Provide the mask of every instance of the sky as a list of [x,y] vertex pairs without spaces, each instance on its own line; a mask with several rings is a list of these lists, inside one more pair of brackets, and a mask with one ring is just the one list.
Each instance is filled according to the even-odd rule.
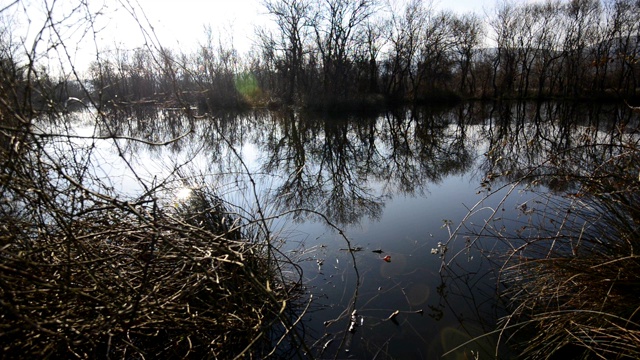
[[[214,30],[219,30],[223,35],[233,30],[234,42],[243,50],[249,47],[251,43],[250,38],[253,34],[255,26],[265,23],[269,18],[261,4],[261,0],[179,0],[138,0],[159,37],[163,39],[169,44],[190,44],[195,39],[200,39],[204,38],[203,28],[205,24],[210,24]],[[458,13],[473,12],[483,15],[485,9],[490,11],[497,0],[434,0],[434,5],[439,9],[448,9]],[[540,1],[538,0],[518,0],[523,1]]]
[[[204,25],[209,24],[223,35],[233,32],[234,42],[241,51],[249,48],[251,44],[250,38],[254,33],[254,28],[269,21],[270,17],[265,12],[260,0],[136,0],[144,10],[159,37],[168,45],[180,44],[182,46],[197,43],[196,39],[204,39]],[[437,10],[450,10],[460,14],[473,12],[483,17],[487,14],[491,14],[496,3],[504,0],[432,0]],[[542,2],[546,0],[510,0],[516,3],[525,3]],[[393,2],[401,2],[407,0],[389,0]]]
[[[235,45],[242,51],[248,50],[251,45],[251,40],[255,27],[265,24],[270,20],[259,0],[137,0],[162,43],[171,46],[192,46],[205,39],[204,30],[205,25],[209,25],[226,40],[232,36]],[[434,0],[435,6],[439,9],[448,9],[458,13],[473,12],[483,15],[485,9],[490,11],[496,0]],[[132,21],[113,21],[114,34],[136,34],[136,24]],[[130,17],[125,10],[114,8],[114,13],[117,19]],[[130,42],[135,40],[128,36],[115,41]]]
[[[107,48],[130,49],[144,45],[145,41],[139,26],[131,14],[133,8],[139,19],[153,29],[159,43],[167,47],[190,53],[206,40],[205,26],[210,25],[215,36],[227,41],[232,40],[235,47],[242,53],[248,51],[251,47],[255,28],[272,23],[271,17],[267,14],[261,4],[262,0],[87,0],[93,12],[100,11],[101,15],[96,24],[95,38],[102,49]],[[22,21],[16,32],[20,33],[21,40],[35,37],[46,12],[45,4],[55,4],[59,16],[78,4],[79,0],[0,0],[0,11],[11,4],[9,11],[1,12],[0,21],[7,15],[14,14],[19,17],[26,14],[31,21]],[[496,3],[504,0],[433,0],[436,10],[450,10],[460,14],[470,12],[474,12],[483,17],[487,14],[491,14]],[[84,41],[70,41],[77,46],[71,50],[75,65],[88,66],[96,49],[93,43],[93,33],[87,34],[73,28],[65,29],[69,34],[68,40],[83,35]],[[538,2],[546,0],[510,0],[516,3]],[[132,8],[123,7],[123,4],[133,4]],[[402,2],[407,0],[388,0],[395,2]]]

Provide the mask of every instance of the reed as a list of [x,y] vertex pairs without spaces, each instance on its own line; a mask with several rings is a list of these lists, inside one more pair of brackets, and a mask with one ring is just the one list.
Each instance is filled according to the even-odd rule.
[[640,291],[640,258],[638,254],[640,214],[637,202],[640,198],[640,185],[638,177],[638,161],[639,153],[635,147],[622,146],[587,177],[581,177],[575,182],[577,191],[563,194],[541,194],[538,203],[545,206],[535,210],[545,213],[532,223],[536,231],[520,237],[520,243],[509,251],[499,274],[501,282],[506,288],[502,295],[508,302],[510,315],[502,319],[500,324],[505,340],[507,335],[518,343],[517,347],[523,358],[537,359],[563,356],[574,358],[640,358],[640,300],[637,295]]
[[[637,137],[630,133],[611,143],[578,145],[543,161],[539,166],[531,166],[517,178],[498,186],[472,208],[466,218],[451,233],[447,248],[455,248],[456,239],[465,238],[465,246],[457,253],[443,257],[442,272],[452,268],[474,247],[493,264],[497,281],[496,288],[507,315],[499,319],[496,330],[482,336],[498,336],[494,357],[499,358],[516,354],[523,359],[565,358],[578,359],[619,359],[640,357],[640,262],[640,209],[637,205],[640,198],[640,154]],[[504,210],[517,198],[516,216],[510,216]],[[587,165],[572,175],[568,170],[573,163]],[[448,351],[445,355],[472,343],[477,338]],[[474,224],[473,220],[482,215],[484,220]]]

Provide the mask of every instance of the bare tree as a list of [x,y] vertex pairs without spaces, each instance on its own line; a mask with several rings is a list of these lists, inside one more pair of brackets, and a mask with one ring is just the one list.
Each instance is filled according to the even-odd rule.
[[557,1],[550,1],[540,5],[533,5],[532,14],[536,19],[535,26],[533,46],[535,51],[532,66],[532,70],[536,75],[535,81],[537,85],[536,97],[540,98],[550,93],[554,86],[556,75],[554,68],[557,72],[558,61],[561,57],[560,47],[563,31],[560,27],[561,22],[559,18],[561,2]]
[[499,4],[497,4],[495,18],[491,20],[490,25],[493,31],[494,39],[496,46],[496,51],[493,62],[493,75],[492,82],[494,90],[494,96],[498,97],[508,95],[513,91],[516,75],[516,61],[517,49],[515,32],[516,20],[516,7],[510,2],[504,0]]
[[406,4],[403,12],[399,16],[394,12],[387,27],[390,31],[388,40],[391,46],[387,58],[387,68],[386,72],[387,82],[387,93],[396,98],[404,98],[409,91],[411,97],[415,95],[416,85],[416,71],[418,59],[418,52],[422,43],[424,28],[432,11],[431,4],[425,5],[422,1],[414,0]]
[[601,17],[601,8],[599,0],[571,0],[564,8],[563,14],[566,22],[564,23],[565,35],[563,46],[563,67],[561,88],[560,91],[566,96],[578,97],[587,87],[586,76],[588,69],[586,59],[588,45],[589,46],[593,45]]
[[379,93],[380,89],[378,84],[380,55],[382,50],[386,43],[384,36],[383,37],[384,26],[381,20],[368,22],[365,30],[363,46],[364,53],[363,60],[368,61],[366,68],[367,70],[368,92],[372,94]]
[[474,72],[472,67],[474,63],[474,57],[476,50],[481,44],[484,34],[484,29],[481,20],[478,16],[471,14],[467,14],[453,19],[452,26],[453,36],[455,39],[453,46],[459,69],[459,91],[463,94],[471,94],[475,92],[475,79]]
[[607,45],[599,48],[599,52],[593,57],[597,60],[595,70],[603,70],[602,79],[612,77],[610,85],[618,92],[634,96],[638,86],[637,74],[640,69],[640,28],[638,21],[640,14],[640,7],[637,1],[627,0],[615,0],[605,3],[606,28],[597,35],[603,34],[604,38],[598,42]]
[[336,98],[348,98],[350,86],[347,82],[350,69],[351,49],[355,48],[358,37],[358,32],[363,31],[367,19],[373,15],[378,5],[376,0],[324,0],[320,4],[315,17],[314,28],[316,43],[322,63],[324,95]]
[[433,96],[437,95],[437,91],[446,92],[452,90],[449,85],[453,77],[452,70],[452,55],[456,41],[452,28],[454,16],[451,12],[441,12],[429,18],[424,30],[424,34],[420,45],[419,62],[417,65],[417,70],[416,83],[422,93],[420,96]]
[[286,83],[285,98],[285,103],[293,103],[299,95],[301,84],[303,78],[304,50],[308,35],[309,27],[312,20],[312,4],[307,0],[264,0],[263,5],[267,10],[268,13],[274,17],[279,31],[278,43],[274,44],[277,52],[282,54],[282,61],[278,68],[283,74]]

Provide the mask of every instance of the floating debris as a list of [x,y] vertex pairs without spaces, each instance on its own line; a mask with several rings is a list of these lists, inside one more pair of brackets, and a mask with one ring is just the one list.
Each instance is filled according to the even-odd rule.
[[351,333],[355,333],[356,329],[358,326],[358,315],[357,310],[354,309],[351,315],[350,321],[350,325],[348,331]]
[[323,346],[322,351],[323,353],[329,346],[333,341],[333,339],[328,340]]
[[327,327],[338,321],[338,319],[331,319],[333,320],[328,320],[323,322],[323,324],[326,328]]
[[382,259],[386,262],[391,262],[391,256],[389,255],[386,256]]
[[399,310],[395,310],[389,317],[384,320],[385,321],[387,321],[395,319],[396,316],[400,314],[400,311]]
[[396,318],[400,313],[400,311],[399,310],[395,310],[394,312],[389,315],[390,316],[385,319],[382,320],[385,321],[389,321],[393,322],[396,325],[400,325]]
[[355,246],[357,247],[349,248],[341,248],[340,251],[345,251],[358,252],[363,250],[363,247],[359,246]]
[[446,252],[447,252],[448,248],[446,245],[441,242],[438,242],[436,248],[432,248],[431,250],[431,254],[438,255],[440,255],[442,258]]

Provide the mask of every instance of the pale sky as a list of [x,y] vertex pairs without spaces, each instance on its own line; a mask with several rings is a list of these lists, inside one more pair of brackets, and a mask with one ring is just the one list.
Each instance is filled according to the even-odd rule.
[[[144,38],[137,23],[122,4],[132,4],[136,8],[142,8],[161,45],[188,53],[196,49],[197,45],[205,40],[204,25],[210,25],[215,35],[225,40],[233,39],[233,43],[241,53],[249,50],[255,27],[272,23],[272,18],[266,14],[260,0],[87,0],[93,11],[101,10],[102,15],[97,22],[96,37],[100,48],[111,48],[130,49],[144,45]],[[21,0],[15,5],[14,0],[0,0],[0,10],[11,4],[9,10],[2,13],[2,17],[13,16],[22,17],[21,26],[11,31],[21,34],[19,38],[28,40],[35,37],[43,22],[44,16],[47,12],[44,4],[55,4],[58,17],[62,17],[66,10],[78,5],[79,0]],[[459,13],[474,12],[484,18],[485,12],[491,14],[494,6],[498,0],[434,0],[435,9],[447,9]],[[82,68],[88,65],[92,58],[88,53],[95,53],[92,35],[84,33],[85,41],[70,41],[79,44],[72,49],[75,64]],[[63,29],[69,33],[67,39],[75,39],[82,31],[72,29]],[[510,0],[516,3],[534,2],[543,0]],[[23,19],[26,13],[31,22]],[[399,2],[407,0],[389,0],[395,2]],[[138,12],[140,19],[144,22],[142,15]]]
[[[249,37],[253,35],[255,26],[270,21],[270,17],[266,15],[260,0],[136,0],[145,11],[158,36],[168,45],[176,44],[185,45],[192,44],[196,40],[204,39],[203,28],[205,24],[210,24],[214,30],[219,30],[224,35],[232,30],[234,37],[234,43],[242,50],[246,50],[250,45]],[[483,18],[486,12],[491,14],[496,3],[504,0],[433,0],[436,9],[448,9],[460,14],[470,12],[474,12]],[[542,2],[546,0],[511,0],[517,3],[521,3]],[[404,0],[390,0],[394,2],[401,2]]]
[[[265,12],[260,0],[137,0],[139,4],[144,10],[150,22],[158,36],[164,43],[170,46],[175,45],[188,46],[204,39],[204,25],[209,24],[216,31],[220,32],[223,38],[228,38],[227,34],[233,34],[235,44],[242,50],[247,50],[250,45],[249,38],[253,35],[255,26],[267,22],[271,19]],[[496,0],[435,0],[434,3],[438,9],[449,9],[459,13],[472,12],[484,15],[484,9],[491,10]],[[116,33],[122,33],[133,34],[135,28],[133,22],[117,22],[115,25],[117,29]],[[520,0],[530,2],[539,0]]]

